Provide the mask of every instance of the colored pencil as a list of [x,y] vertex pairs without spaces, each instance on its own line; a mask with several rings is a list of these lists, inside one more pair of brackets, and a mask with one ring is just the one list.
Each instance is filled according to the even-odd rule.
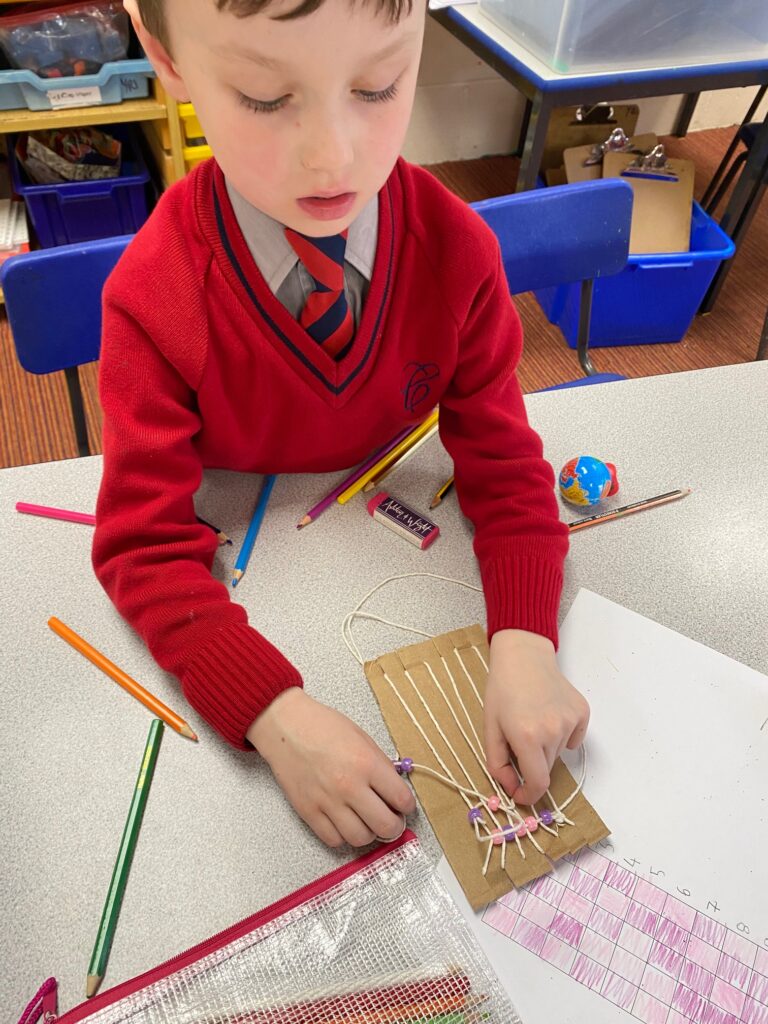
[[159,719],[153,719],[150,728],[131,802],[105,902],[88,970],[86,985],[86,995],[89,999],[96,993],[104,975],[117,923],[148,796],[150,789],[164,728],[163,722]]
[[265,475],[262,487],[254,512],[241,548],[236,561],[232,582],[232,587],[236,587],[246,570],[257,537],[263,521],[270,496],[276,480],[276,475]]
[[366,483],[363,488],[364,493],[376,488],[387,477],[396,470],[416,452],[423,445],[431,439],[438,430],[438,424],[436,423],[408,448],[393,462],[374,478]]
[[343,505],[364,488],[365,484],[379,476],[382,472],[399,459],[401,455],[421,439],[438,421],[438,409],[436,409],[420,424],[415,428],[397,445],[393,448],[355,482],[338,496],[337,501]]
[[22,502],[17,502],[15,507],[18,512],[77,523],[81,524],[94,526],[96,522],[96,515],[52,507],[39,505]]
[[[96,526],[96,518],[94,514],[80,512],[53,507],[44,506],[22,502],[17,502],[15,507],[18,512],[65,521],[73,522],[85,525]],[[197,515],[197,521],[209,528],[216,533],[220,544],[231,544],[232,542],[225,533],[215,526]]]
[[212,530],[216,534],[220,546],[225,545],[232,545],[232,541],[227,534],[211,523],[199,516],[196,517],[198,522]]
[[438,490],[433,497],[429,507],[433,509],[439,505],[446,496],[450,493],[454,486],[454,476],[452,475]]
[[636,502],[617,508],[604,511],[568,524],[569,531],[574,532],[601,523],[620,518],[640,511],[676,500],[690,494],[691,488],[685,488],[672,491]]
[[297,529],[301,529],[315,520],[329,507],[336,501],[339,495],[349,487],[380,460],[384,454],[391,450],[406,437],[411,433],[412,427],[408,426],[398,434],[382,448],[378,449],[320,501],[303,517],[297,525]]
[[58,635],[135,698],[177,732],[186,737],[196,741],[198,737],[185,721],[162,702],[65,624],[55,617],[48,619],[48,626]]

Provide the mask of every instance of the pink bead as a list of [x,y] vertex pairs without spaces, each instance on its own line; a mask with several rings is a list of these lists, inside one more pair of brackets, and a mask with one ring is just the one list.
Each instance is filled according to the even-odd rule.
[[501,845],[505,840],[503,832],[501,828],[494,828],[491,833],[492,837],[492,841],[494,845]]
[[488,808],[492,813],[498,810],[501,802],[499,797],[495,795],[488,797],[486,801]]
[[524,822],[527,829],[529,833],[535,832],[538,827],[538,821],[533,817],[527,817]]
[[527,827],[524,822],[516,829],[516,835],[520,838],[524,838],[528,833]]

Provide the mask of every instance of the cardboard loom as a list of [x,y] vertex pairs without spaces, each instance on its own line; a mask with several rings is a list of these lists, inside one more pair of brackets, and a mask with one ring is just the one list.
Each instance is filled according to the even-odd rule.
[[[472,779],[471,789],[487,794],[491,787],[426,666],[430,666],[454,710],[469,731],[445,665],[450,669],[458,692],[482,741],[482,709],[462,667],[462,661],[482,698],[487,676],[477,649],[488,664],[489,650],[485,632],[478,624],[387,654],[365,664],[365,671],[400,757],[410,757],[416,763],[445,773],[392,689],[393,684],[452,773],[462,785],[467,781],[406,675],[406,670]],[[526,856],[523,860],[516,842],[507,843],[505,870],[501,866],[501,846],[494,847],[486,876],[481,874],[488,843],[478,842],[467,818],[467,805],[454,788],[416,768],[409,776],[440,844],[472,907],[478,908],[552,870],[553,861],[606,837],[610,832],[580,791],[563,812],[575,823],[561,826],[557,837],[539,828],[535,835],[546,856],[539,853],[528,838],[521,839]],[[558,805],[572,793],[577,783],[560,759],[552,770],[550,791]],[[546,797],[536,805],[539,812],[551,805]],[[507,824],[507,818],[497,811],[500,823]],[[531,812],[521,807],[523,818]]]

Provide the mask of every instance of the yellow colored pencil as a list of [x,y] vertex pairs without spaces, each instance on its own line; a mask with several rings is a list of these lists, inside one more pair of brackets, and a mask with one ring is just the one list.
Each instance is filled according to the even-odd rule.
[[337,497],[338,503],[344,504],[365,487],[368,482],[374,479],[400,458],[400,456],[421,439],[438,421],[438,409],[435,409],[424,421],[368,471]]
[[394,462],[389,467],[385,469],[372,480],[365,484],[362,491],[367,492],[371,490],[397,469],[409,458],[438,431],[438,425],[436,422],[425,434],[408,449]]
[[438,490],[433,497],[429,507],[433,509],[438,506],[446,495],[450,492],[454,485],[454,476],[452,475]]

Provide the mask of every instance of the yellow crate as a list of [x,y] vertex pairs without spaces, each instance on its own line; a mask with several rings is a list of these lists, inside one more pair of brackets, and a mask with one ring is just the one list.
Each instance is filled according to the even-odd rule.
[[[192,103],[179,103],[178,107],[183,143],[188,145],[196,140],[203,139],[204,135]],[[167,122],[163,121],[161,127],[161,137],[164,148],[169,150],[171,148],[170,135]]]
[[197,146],[188,146],[184,147],[183,152],[186,169],[189,171],[198,164],[212,156],[212,152],[210,146],[206,145],[199,145]]

